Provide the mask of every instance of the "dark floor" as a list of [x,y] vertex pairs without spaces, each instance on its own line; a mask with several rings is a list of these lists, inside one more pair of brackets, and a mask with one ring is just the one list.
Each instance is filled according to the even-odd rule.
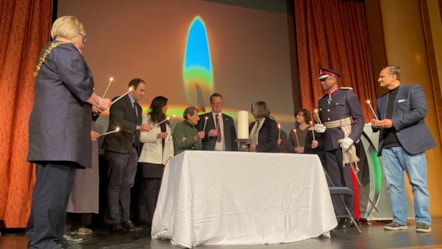
[[[411,248],[442,248],[442,218],[433,218],[432,231],[429,233],[416,233],[413,220],[409,224],[409,229],[402,231],[384,231],[382,222],[361,223],[362,234],[359,234],[355,229],[347,230],[333,230],[331,233],[331,239],[325,238],[318,238],[292,243],[273,245],[224,246],[198,246],[199,249],[296,249],[356,249]],[[96,229],[93,235],[83,236],[83,242],[75,244],[73,243],[68,244],[68,249],[133,249],[137,248],[156,249],[175,249],[179,247],[171,246],[170,241],[158,240],[152,240],[147,229],[135,232],[127,232],[119,234],[112,234],[105,230]],[[0,236],[0,249],[25,249],[27,246],[27,241],[22,231],[18,230],[4,230],[2,236]]]

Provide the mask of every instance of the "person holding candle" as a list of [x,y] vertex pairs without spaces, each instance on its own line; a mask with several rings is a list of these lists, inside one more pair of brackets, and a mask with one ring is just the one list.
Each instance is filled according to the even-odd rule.
[[104,153],[104,157],[108,172],[107,177],[108,182],[107,189],[107,216],[105,221],[111,228],[111,232],[120,232],[125,229],[130,231],[137,230],[137,229],[130,219],[131,195],[131,190],[134,184],[138,163],[139,139],[139,132],[144,131],[150,131],[153,127],[147,123],[142,123],[142,109],[138,102],[145,94],[146,88],[146,84],[144,80],[138,78],[134,78],[129,82],[128,86],[132,89],[128,94],[121,98],[113,104],[110,109],[108,131],[112,131],[119,127],[119,132],[113,133],[106,135],[103,143]]
[[180,123],[176,124],[174,128],[172,138],[173,136],[174,154],[176,155],[186,150],[202,150],[202,140],[204,137],[204,131],[200,131],[195,127],[198,123],[199,119],[198,110],[195,106],[188,106],[184,111],[183,116],[184,120]]
[[[278,122],[278,137],[277,142],[278,152],[281,153],[286,153],[287,151],[287,137],[288,139],[287,133],[283,130],[282,129],[280,124]],[[271,118],[275,120],[275,122],[277,122],[276,120],[272,115]]]
[[278,130],[276,121],[270,118],[270,111],[267,107],[266,102],[262,101],[257,101],[252,107],[252,113],[256,121],[249,125],[249,136],[251,140],[249,152],[278,152],[278,147],[277,143],[278,137]]
[[423,89],[420,85],[405,85],[400,83],[401,71],[400,66],[386,66],[380,72],[378,80],[381,87],[387,88],[388,92],[377,99],[377,109],[375,118],[370,121],[374,132],[380,131],[378,151],[378,155],[382,157],[382,164],[387,184],[387,191],[391,205],[393,217],[392,222],[385,225],[383,229],[395,231],[407,229],[407,207],[405,199],[404,170],[413,189],[416,232],[431,232],[431,219],[429,211],[429,193],[428,189],[425,151],[436,146],[434,139],[424,121],[427,111],[426,98]]
[[210,96],[211,112],[205,113],[201,115],[197,127],[197,129],[205,132],[205,136],[202,142],[202,150],[229,151],[237,151],[237,146],[236,139],[237,137],[234,122],[232,117],[222,112],[223,104],[223,99],[222,95],[218,93],[215,93]]
[[35,93],[34,102],[29,121],[29,144],[27,160],[36,164],[36,181],[34,186],[30,214],[26,229],[26,234],[29,240],[29,248],[61,248],[64,241],[67,202],[70,194],[76,169],[90,168],[92,160],[92,144],[90,136],[92,105],[96,106],[99,114],[111,105],[110,99],[99,97],[94,91],[94,80],[91,71],[82,54],[82,50],[86,41],[86,32],[82,23],[75,16],[61,16],[53,24],[51,30],[52,39],[41,52],[35,72]]
[[301,109],[296,113],[295,118],[295,127],[289,134],[288,145],[287,143],[288,152],[293,153],[304,153],[304,149],[308,143],[312,140],[308,141],[307,140],[307,135],[309,131],[311,118],[310,113],[307,109]]
[[[334,70],[326,68],[321,68],[319,74],[319,79],[322,87],[326,94],[318,100],[318,118],[322,123],[315,126],[315,130],[319,133],[324,132],[322,125],[325,126],[325,135],[324,148],[326,152],[326,169],[331,181],[334,186],[345,186],[354,189],[352,179],[352,173],[351,164],[357,162],[358,160],[354,143],[358,142],[362,133],[364,125],[364,119],[360,102],[350,87],[338,87],[338,80],[340,77],[340,73]],[[346,214],[344,205],[336,198],[332,198],[336,215],[341,215]],[[344,201],[353,214],[355,201],[353,196],[346,195]],[[350,219],[341,219],[339,223],[339,228],[350,228],[354,226]],[[318,127],[322,129],[316,129]]]
[[311,116],[310,112],[306,109],[302,108],[297,113],[295,117],[296,122],[296,126],[290,133],[288,143],[288,153],[296,153],[317,154],[319,157],[323,166],[325,167],[325,155],[323,147],[323,134],[315,132],[312,123]]
[[146,224],[150,227],[152,224],[152,220],[158,197],[162,179],[164,168],[170,158],[174,156],[173,149],[173,142],[171,132],[170,124],[166,116],[168,98],[161,96],[157,96],[152,101],[150,105],[150,110],[147,114],[143,114],[142,123],[146,123],[151,125],[153,129],[149,131],[144,131],[140,132],[140,141],[143,145],[139,159],[142,172],[142,186],[141,188],[138,206],[139,221]]

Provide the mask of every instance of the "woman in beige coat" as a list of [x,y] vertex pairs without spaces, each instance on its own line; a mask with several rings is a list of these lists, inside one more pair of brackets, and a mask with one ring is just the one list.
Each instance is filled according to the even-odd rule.
[[140,133],[140,141],[143,145],[139,160],[142,172],[143,181],[139,199],[139,221],[148,225],[151,226],[154,212],[161,184],[164,168],[168,161],[173,155],[173,143],[169,121],[166,119],[167,105],[167,98],[161,96],[157,96],[152,101],[149,112],[143,116],[143,124],[148,123],[154,128],[149,131],[144,131]]

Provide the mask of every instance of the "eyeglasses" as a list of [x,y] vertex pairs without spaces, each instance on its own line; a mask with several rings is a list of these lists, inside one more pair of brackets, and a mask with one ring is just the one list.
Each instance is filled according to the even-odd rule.
[[87,36],[80,33],[77,33],[82,37],[82,41],[85,43],[87,40]]

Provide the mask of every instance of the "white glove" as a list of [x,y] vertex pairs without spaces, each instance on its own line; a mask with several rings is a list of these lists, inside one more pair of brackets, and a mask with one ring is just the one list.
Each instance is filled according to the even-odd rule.
[[341,149],[342,147],[344,151],[347,151],[353,143],[354,142],[351,138],[347,137],[343,138],[345,139],[341,139],[337,141],[340,143]]
[[322,124],[315,124],[314,129],[317,133],[324,133],[326,131],[326,127]]

